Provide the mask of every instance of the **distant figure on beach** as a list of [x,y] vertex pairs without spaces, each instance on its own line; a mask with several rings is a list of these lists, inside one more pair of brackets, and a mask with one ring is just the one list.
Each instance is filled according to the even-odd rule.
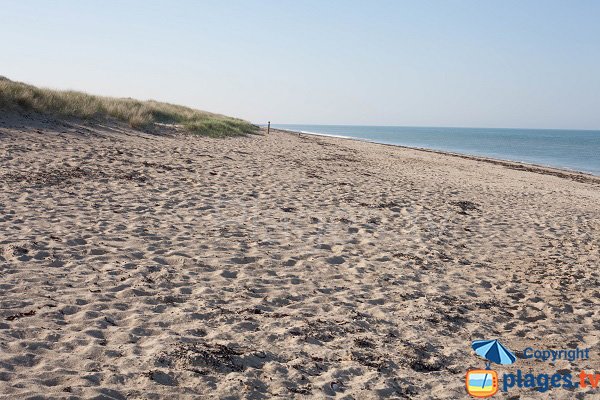
[[270,132],[270,121],[268,121],[268,127],[267,134],[271,133]]

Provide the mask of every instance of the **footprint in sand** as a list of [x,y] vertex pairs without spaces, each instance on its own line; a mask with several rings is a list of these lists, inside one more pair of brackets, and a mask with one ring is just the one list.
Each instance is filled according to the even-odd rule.
[[326,259],[329,264],[336,265],[340,265],[344,263],[345,262],[345,258],[341,256],[334,256]]
[[237,278],[237,276],[238,272],[236,271],[223,270],[220,274],[221,276],[226,278],[233,279]]

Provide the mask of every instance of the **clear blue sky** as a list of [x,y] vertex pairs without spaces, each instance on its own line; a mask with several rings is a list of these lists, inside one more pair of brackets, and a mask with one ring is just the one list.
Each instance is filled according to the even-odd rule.
[[0,0],[0,76],[48,87],[78,89],[99,94],[162,100],[241,117],[255,122],[302,123],[600,129],[600,0],[440,1],[263,0],[169,1],[100,0],[94,1]]

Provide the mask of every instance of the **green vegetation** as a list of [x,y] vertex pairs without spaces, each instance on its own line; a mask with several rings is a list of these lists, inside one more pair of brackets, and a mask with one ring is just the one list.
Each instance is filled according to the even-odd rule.
[[183,126],[190,132],[211,137],[221,137],[258,133],[258,127],[242,120],[176,105],[154,101],[142,101],[126,98],[114,98],[97,96],[75,91],[62,91],[38,88],[34,86],[10,80],[0,76],[0,109],[9,110],[24,110],[61,117],[69,117],[87,119],[101,119],[112,118],[126,122],[133,127],[147,129],[151,128],[155,123],[176,124]]

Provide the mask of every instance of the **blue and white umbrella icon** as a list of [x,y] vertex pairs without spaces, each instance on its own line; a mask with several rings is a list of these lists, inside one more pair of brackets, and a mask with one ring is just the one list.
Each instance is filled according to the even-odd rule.
[[477,340],[472,342],[472,347],[478,355],[492,362],[499,364],[513,364],[516,360],[516,356],[508,349],[497,340]]

